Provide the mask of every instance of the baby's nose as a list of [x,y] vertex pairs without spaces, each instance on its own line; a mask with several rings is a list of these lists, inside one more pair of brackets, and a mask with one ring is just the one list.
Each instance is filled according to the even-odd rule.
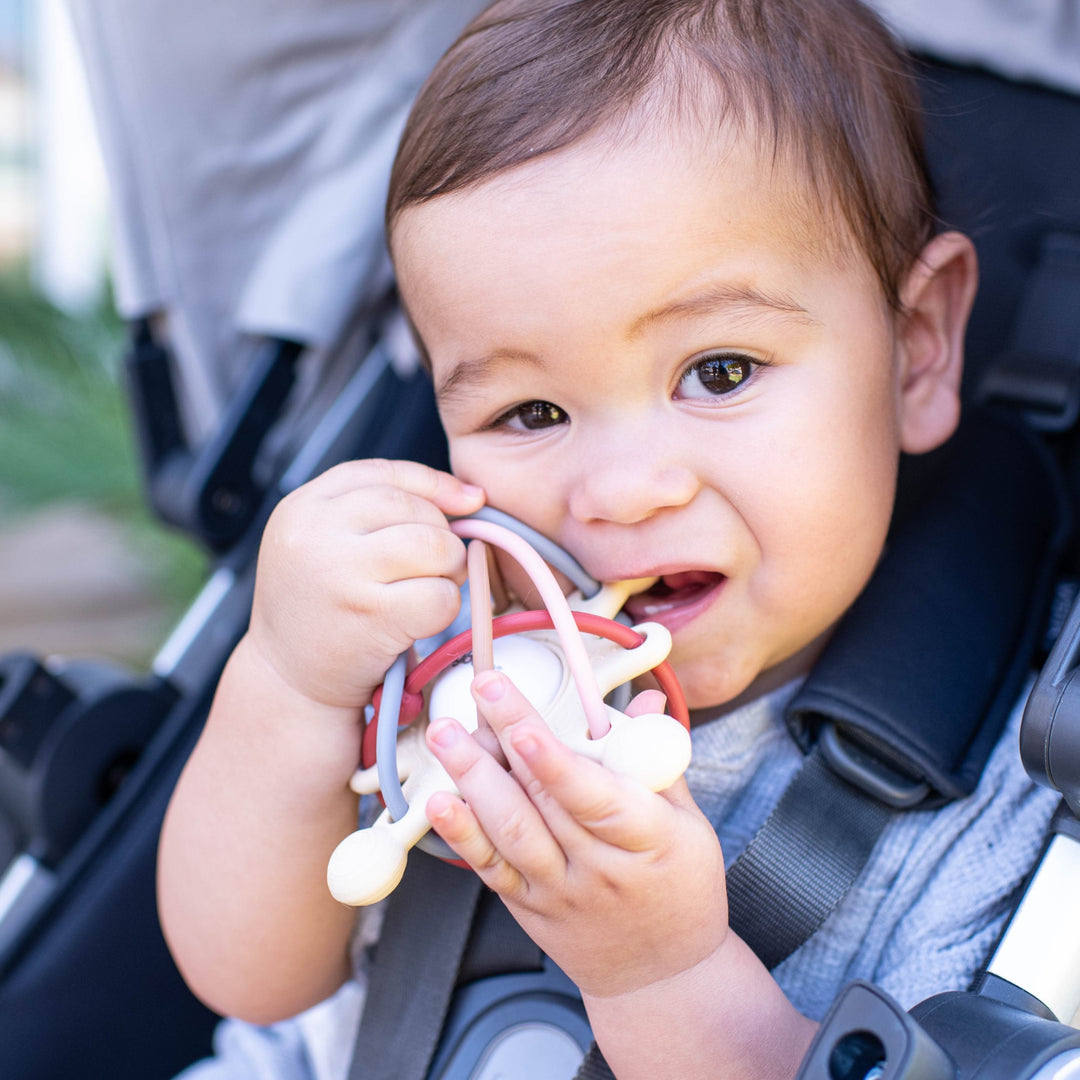
[[649,519],[661,511],[685,505],[692,501],[701,486],[694,469],[679,459],[680,455],[642,439],[629,446],[624,443],[621,449],[609,446],[584,455],[580,464],[578,480],[569,496],[569,511],[576,519],[583,522],[604,521],[620,524],[632,524]]

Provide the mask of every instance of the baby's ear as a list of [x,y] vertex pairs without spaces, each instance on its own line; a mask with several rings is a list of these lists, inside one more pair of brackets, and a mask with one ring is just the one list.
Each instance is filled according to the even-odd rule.
[[959,420],[964,334],[977,286],[977,258],[971,240],[958,232],[947,232],[936,236],[926,245],[902,284],[900,296],[903,308],[896,321],[901,401],[901,447],[907,453],[924,453],[937,447],[953,433]]

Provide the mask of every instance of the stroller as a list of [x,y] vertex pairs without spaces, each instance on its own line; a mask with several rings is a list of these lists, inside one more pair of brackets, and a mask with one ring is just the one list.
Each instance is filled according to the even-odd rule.
[[[127,369],[151,504],[165,520],[197,537],[214,555],[213,575],[143,676],[19,655],[0,658],[0,1054],[4,1075],[29,1080],[68,1076],[169,1077],[206,1052],[216,1017],[190,995],[172,964],[157,925],[153,877],[157,834],[173,784],[198,734],[220,670],[247,623],[261,526],[281,496],[338,461],[353,457],[406,457],[444,467],[445,451],[430,390],[398,308],[381,234],[382,193],[396,139],[413,94],[436,57],[482,4],[476,0],[376,0],[266,5],[244,0],[227,4],[69,1],[86,60],[116,208],[116,292],[132,330]],[[1080,1059],[1080,1034],[1065,1026],[1080,1006],[1077,941],[1066,906],[1079,877],[1080,752],[1071,684],[1080,650],[1080,607],[1067,616],[1079,567],[1060,551],[1061,529],[1022,500],[1002,512],[1030,530],[1002,557],[1016,587],[985,598],[975,621],[1004,623],[985,700],[1002,695],[1031,664],[1047,661],[1025,718],[1024,756],[1029,772],[1062,793],[1067,808],[1010,929],[976,992],[934,998],[909,1015],[870,986],[855,986],[838,1000],[803,1068],[807,1077],[861,1078],[879,1060],[885,1077],[1064,1076]],[[1080,42],[1048,86],[1005,79],[978,66],[992,59],[973,48],[956,63],[930,58],[935,42],[912,34],[923,53],[930,147],[944,219],[971,234],[979,249],[983,279],[967,342],[966,398],[1018,415],[1053,453],[1074,501],[1078,482],[1073,432],[1080,402]]]

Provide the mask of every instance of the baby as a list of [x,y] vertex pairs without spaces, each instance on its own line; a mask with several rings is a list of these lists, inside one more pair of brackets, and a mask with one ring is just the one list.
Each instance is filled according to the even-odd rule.
[[[456,617],[466,552],[447,520],[491,504],[553,539],[599,580],[659,579],[625,604],[632,620],[661,622],[673,635],[671,659],[697,723],[690,778],[657,795],[562,746],[507,677],[492,671],[476,677],[471,693],[500,746],[494,754],[450,718],[432,717],[428,744],[462,792],[431,797],[428,819],[580,989],[597,1040],[617,1077],[782,1077],[794,1074],[830,997],[852,976],[963,985],[981,962],[1051,811],[1002,750],[964,808],[915,812],[891,829],[832,923],[772,975],[729,927],[721,835],[737,850],[769,814],[800,759],[779,713],[876,567],[892,515],[899,455],[937,448],[957,427],[963,334],[978,276],[972,244],[956,232],[936,232],[921,148],[917,94],[905,61],[875,18],[853,0],[500,0],[474,23],[436,68],[414,107],[392,176],[386,223],[402,299],[432,377],[450,451],[452,475],[406,461],[348,461],[285,498],[263,538],[251,624],[224,672],[207,725],[170,805],[161,847],[160,907],[167,938],[190,986],[218,1011],[266,1025],[315,1005],[349,979],[354,912],[335,903],[324,884],[328,854],[356,825],[357,804],[346,785],[359,757],[362,712],[394,658]],[[1008,806],[1015,846],[968,885],[912,854],[932,836],[973,845],[996,805]],[[512,591],[526,599],[530,585],[510,562],[501,567]],[[912,935],[933,941],[930,952],[889,953]],[[935,887],[948,890],[947,911],[927,900]]]

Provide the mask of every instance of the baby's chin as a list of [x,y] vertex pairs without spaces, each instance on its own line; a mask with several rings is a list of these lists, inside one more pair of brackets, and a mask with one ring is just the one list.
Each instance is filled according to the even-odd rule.
[[[680,673],[681,664],[675,663],[676,672],[680,678],[689,709],[697,711],[705,711],[711,717],[724,715],[748,703],[807,676],[820,656],[831,634],[831,628],[780,661],[764,666],[749,666],[749,670],[739,673],[729,670],[725,677],[717,678],[715,671],[710,674],[708,660],[694,662],[685,666],[684,671]],[[713,662],[718,667],[722,662],[719,657]]]

